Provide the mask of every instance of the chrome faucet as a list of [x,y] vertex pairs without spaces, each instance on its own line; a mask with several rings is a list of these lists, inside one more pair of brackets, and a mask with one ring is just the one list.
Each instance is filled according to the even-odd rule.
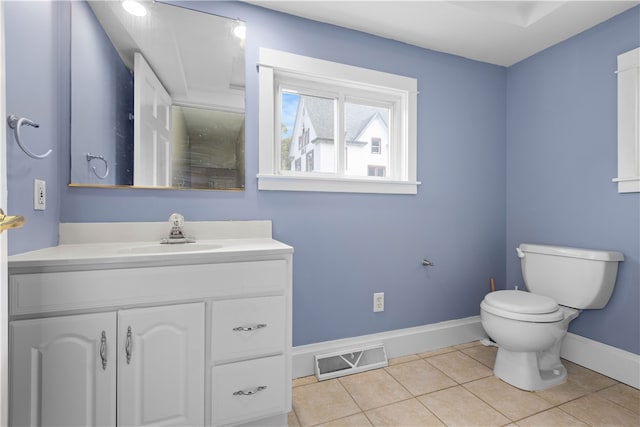
[[160,243],[165,244],[188,243],[194,243],[195,240],[186,236],[183,229],[184,223],[184,216],[178,213],[173,213],[169,218],[169,222],[171,225],[171,229],[168,237],[162,238]]

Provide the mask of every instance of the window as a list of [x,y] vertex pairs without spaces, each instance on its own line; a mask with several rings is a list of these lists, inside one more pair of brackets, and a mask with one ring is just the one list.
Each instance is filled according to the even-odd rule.
[[371,140],[371,153],[374,154],[380,154],[381,152],[381,138],[372,137]]
[[618,193],[640,192],[640,47],[630,51],[626,52],[618,56],[618,177],[612,180],[618,184]]
[[375,166],[369,165],[368,168],[368,176],[372,176],[383,177],[385,176],[386,168],[383,166]]
[[312,151],[310,151],[306,153],[306,171],[310,172],[313,171],[314,171],[314,152]]
[[260,190],[289,190],[413,194],[417,194],[416,167],[416,119],[417,83],[415,79],[262,48],[260,52],[259,168],[258,181]]

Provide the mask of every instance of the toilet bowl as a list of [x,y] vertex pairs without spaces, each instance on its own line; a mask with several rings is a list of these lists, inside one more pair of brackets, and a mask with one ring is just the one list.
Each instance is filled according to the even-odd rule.
[[622,253],[542,245],[521,244],[517,250],[528,291],[505,290],[489,293],[481,303],[481,323],[486,332],[496,343],[498,347],[493,373],[503,381],[525,390],[543,390],[566,382],[567,372],[560,360],[560,350],[570,322],[577,317],[583,309],[604,308],[610,297],[615,283],[618,263],[624,259]]
[[[481,322],[486,332],[499,346],[494,366],[494,374],[503,381],[525,390],[540,390],[564,383],[566,379],[566,370],[560,362],[560,348],[570,322],[580,314],[579,310],[558,306],[552,299],[522,291],[505,290],[489,294],[481,304]],[[553,310],[542,308],[548,312],[532,313],[531,300],[547,300],[548,305],[553,306]],[[518,309],[515,305],[510,312],[500,305],[501,300],[507,300],[514,304],[520,303],[528,309]],[[528,310],[527,314],[519,312]]]

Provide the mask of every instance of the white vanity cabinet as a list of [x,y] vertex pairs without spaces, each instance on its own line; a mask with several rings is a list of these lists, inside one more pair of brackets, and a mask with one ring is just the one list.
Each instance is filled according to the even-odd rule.
[[106,257],[104,244],[99,255],[76,258],[77,254],[90,253],[91,249],[61,246],[9,258],[10,376],[9,414],[12,426],[34,425],[45,426],[133,426],[152,425],[223,426],[247,423],[286,425],[287,414],[291,409],[291,318],[292,248],[268,238],[236,244],[238,249],[228,249],[229,242],[220,243],[222,250],[198,253],[123,255],[118,250]]
[[83,426],[204,425],[204,303],[196,303],[127,310],[113,312],[17,321],[11,322],[11,426]]

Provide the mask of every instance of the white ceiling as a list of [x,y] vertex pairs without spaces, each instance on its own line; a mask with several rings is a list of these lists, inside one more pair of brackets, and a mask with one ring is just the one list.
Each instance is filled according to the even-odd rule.
[[147,10],[147,16],[138,17],[128,14],[118,1],[88,0],[89,5],[127,67],[133,71],[133,57],[135,52],[141,52],[172,98],[173,102],[182,105],[199,106],[227,111],[244,111],[244,89],[245,59],[244,42],[233,36],[233,28],[238,24],[235,20],[148,0],[141,0]]
[[251,0],[246,2],[259,6],[396,40],[417,46],[503,66],[510,66],[544,49],[596,25],[640,3],[640,1],[575,1],[475,1],[415,0],[411,1],[367,0],[320,1],[316,0]]
[[239,23],[235,20],[148,0],[142,0],[147,9],[147,16],[135,17],[125,12],[118,1],[89,0],[89,5],[127,67],[132,71],[134,52],[141,52],[171,97],[174,105],[197,107],[202,109],[183,108],[180,113],[184,119],[187,133],[194,139],[202,139],[235,141],[244,127],[244,97],[245,55],[244,42],[233,35],[233,28]]

